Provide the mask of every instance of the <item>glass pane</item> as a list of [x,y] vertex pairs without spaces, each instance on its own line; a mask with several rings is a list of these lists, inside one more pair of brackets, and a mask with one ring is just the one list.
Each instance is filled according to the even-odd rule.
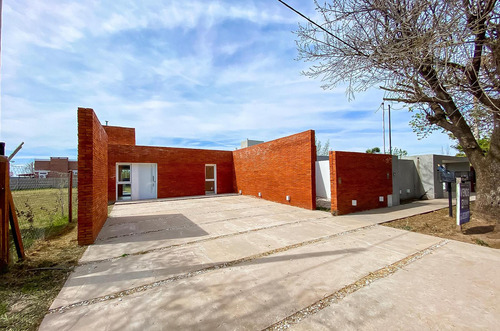
[[214,166],[211,166],[207,165],[206,168],[206,179],[214,179]]
[[131,200],[131,184],[118,184],[118,200]]
[[130,165],[119,165],[118,168],[118,177],[119,175],[118,181],[121,182],[129,182],[130,180]]

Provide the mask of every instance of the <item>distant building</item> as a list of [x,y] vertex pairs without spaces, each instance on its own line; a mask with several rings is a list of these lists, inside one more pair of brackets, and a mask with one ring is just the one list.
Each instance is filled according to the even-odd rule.
[[76,176],[78,167],[78,161],[73,161],[68,159],[68,157],[50,157],[50,160],[35,160],[34,167],[35,177],[40,178],[49,178],[58,177],[60,173],[67,173],[72,170]]
[[245,148],[248,147],[262,143],[264,143],[264,141],[252,140],[247,139],[241,142],[241,148]]

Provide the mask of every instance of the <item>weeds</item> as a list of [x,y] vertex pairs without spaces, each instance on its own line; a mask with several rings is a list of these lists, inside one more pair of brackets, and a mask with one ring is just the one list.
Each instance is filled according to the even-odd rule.
[[490,247],[490,245],[486,242],[480,239],[476,238],[475,240],[474,238],[474,242],[479,245],[481,246]]
[[408,220],[405,225],[401,226],[401,229],[408,231],[413,231],[413,228],[410,226]]
[[26,253],[26,260],[10,265],[8,272],[0,276],[0,330],[37,330],[50,305],[60,290],[68,276],[70,271],[77,263],[85,248],[78,246],[76,238],[77,229],[75,223],[70,223],[61,229],[59,233],[53,235],[50,240],[37,240]]

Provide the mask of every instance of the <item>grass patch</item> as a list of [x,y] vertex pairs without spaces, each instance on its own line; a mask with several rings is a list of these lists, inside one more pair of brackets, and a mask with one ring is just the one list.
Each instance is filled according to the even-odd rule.
[[[50,237],[59,233],[65,228],[68,222],[68,188],[63,188],[59,189],[54,188],[50,189],[26,190],[12,191],[14,202],[25,249],[28,249],[36,240]],[[76,219],[77,207],[77,189],[73,188],[73,214]]]
[[114,206],[114,204],[109,204],[108,207],[108,218],[111,213]]
[[47,240],[39,240],[34,242],[26,253],[26,260],[10,265],[7,273],[0,275],[0,329],[11,330],[36,330],[54,299],[60,291],[70,272],[74,267],[86,248],[77,245],[77,222],[66,225],[59,233],[53,235]]

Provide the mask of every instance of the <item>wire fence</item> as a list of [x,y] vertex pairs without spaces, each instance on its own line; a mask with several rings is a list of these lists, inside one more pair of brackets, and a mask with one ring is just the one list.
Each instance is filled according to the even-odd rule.
[[[52,172],[45,178],[37,178],[33,175],[27,174],[21,167],[10,167],[10,186],[15,206],[22,238],[25,249],[29,248],[36,240],[45,239],[53,235],[60,233],[69,223],[69,209],[71,204],[72,221],[76,223],[78,201],[77,188],[77,178],[69,173],[60,173]],[[70,183],[71,177],[73,177],[72,183]]]

